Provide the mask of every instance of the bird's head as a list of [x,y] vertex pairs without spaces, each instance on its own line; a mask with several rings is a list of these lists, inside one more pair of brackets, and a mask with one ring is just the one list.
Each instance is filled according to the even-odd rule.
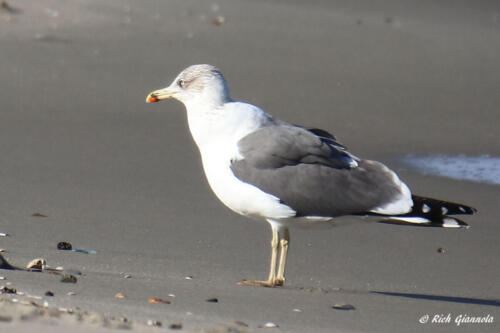
[[152,103],[171,98],[178,100],[186,105],[187,103],[196,102],[208,103],[214,105],[220,105],[230,100],[229,96],[229,92],[224,78],[220,71],[214,66],[205,64],[199,65],[192,65],[182,71],[168,87],[151,92],[146,99],[146,103]]

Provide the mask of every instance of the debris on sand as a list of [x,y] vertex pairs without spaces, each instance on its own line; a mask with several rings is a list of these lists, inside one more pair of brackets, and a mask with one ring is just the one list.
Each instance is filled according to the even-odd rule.
[[73,248],[72,244],[70,242],[64,241],[62,241],[57,244],[57,248],[60,250],[69,250],[75,252],[83,253],[88,254],[95,254],[98,252],[97,251],[89,249],[83,248]]
[[182,323],[171,323],[173,324],[169,325],[169,328],[173,330],[178,330],[182,329],[183,326]]
[[118,299],[123,299],[127,297],[122,293],[120,292],[118,293],[116,293],[114,297]]
[[224,16],[218,16],[212,20],[212,24],[218,26],[222,25],[226,20]]
[[244,327],[248,327],[249,325],[246,323],[242,321],[237,320],[233,322],[234,324],[235,325]]
[[[48,302],[44,301],[26,301],[17,296],[7,295],[0,295],[0,325],[3,323],[28,321],[36,324],[35,327],[40,327],[35,323],[45,323],[42,327],[41,331],[47,331],[42,329],[47,325],[45,319],[59,318],[71,326],[62,325],[67,328],[60,330],[66,332],[71,332],[76,328],[70,323],[77,320],[79,324],[88,324],[87,329],[81,328],[76,331],[85,331],[94,332],[94,327],[98,328],[99,326],[108,328],[109,332],[113,332],[116,329],[123,329],[136,331],[135,328],[142,332],[145,325],[136,326],[134,327],[132,321],[124,317],[118,317],[82,310],[77,307],[73,308],[59,307],[50,306]],[[15,331],[15,329],[10,329],[5,325],[5,331]],[[58,323],[54,323],[50,322],[58,327],[55,331],[60,331]],[[4,332],[3,325],[0,331]]]
[[277,328],[280,326],[272,322],[266,322],[266,323],[258,327],[261,328]]
[[16,288],[12,287],[13,286],[9,286],[5,285],[7,286],[2,286],[0,289],[0,293],[5,294],[17,294],[17,292]]
[[77,282],[77,278],[73,275],[69,274],[64,274],[61,278],[61,280],[60,281],[64,283],[75,283]]
[[205,300],[207,301],[205,302],[218,303],[218,299],[216,298],[210,298]]
[[349,304],[336,304],[332,305],[332,308],[339,310],[355,310],[355,307],[353,305]]
[[97,251],[89,249],[81,248],[75,248],[71,251],[82,253],[89,254],[96,254],[97,252]]
[[152,297],[148,299],[148,302],[152,304],[171,304],[171,302],[167,300],[162,299],[160,298]]
[[439,253],[444,253],[445,251],[445,249],[441,247],[439,247],[436,251]]
[[0,237],[7,237],[10,235],[8,233],[0,232]]
[[37,212],[34,213],[30,216],[35,217],[40,217],[44,218],[48,217],[47,215]]
[[49,290],[45,292],[45,296],[52,297],[54,296],[54,292],[50,290]]
[[156,327],[160,327],[162,326],[162,322],[157,320],[151,320],[151,319],[147,321],[147,325],[150,326]]

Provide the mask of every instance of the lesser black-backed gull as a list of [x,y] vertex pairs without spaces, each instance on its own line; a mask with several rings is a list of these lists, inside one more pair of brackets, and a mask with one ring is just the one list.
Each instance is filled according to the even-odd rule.
[[402,182],[394,172],[380,162],[364,160],[352,154],[327,131],[301,127],[276,119],[256,106],[231,99],[225,79],[218,69],[210,65],[193,65],[182,71],[168,87],[154,91],[148,95],[146,101],[150,103],[170,98],[178,100],[186,106],[190,131],[200,151],[204,170],[211,188],[218,198],[229,208],[239,214],[253,218],[266,220],[272,227],[271,256],[271,265],[268,279],[263,281],[244,280],[241,285],[278,286],[283,285],[287,252],[290,240],[289,229],[295,225],[313,224],[330,221],[334,218],[345,215],[370,215],[378,217],[381,222],[453,228],[466,227],[466,223],[449,215],[460,214],[471,214],[476,210],[465,205],[412,195],[406,184]]

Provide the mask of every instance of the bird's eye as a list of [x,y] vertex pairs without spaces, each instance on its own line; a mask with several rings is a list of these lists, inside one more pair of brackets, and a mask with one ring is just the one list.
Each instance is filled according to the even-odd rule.
[[181,79],[180,78],[177,82],[178,85],[182,88],[186,87],[185,86],[185,81]]

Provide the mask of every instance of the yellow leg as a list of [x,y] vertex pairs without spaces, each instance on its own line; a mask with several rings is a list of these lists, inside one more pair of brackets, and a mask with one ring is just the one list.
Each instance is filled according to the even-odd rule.
[[278,252],[279,238],[278,230],[274,228],[272,228],[271,253],[271,258],[268,282],[273,282],[276,278],[276,269]]
[[279,237],[277,228],[272,227],[271,253],[271,259],[270,266],[269,275],[268,279],[264,281],[260,280],[245,280],[238,282],[239,285],[258,286],[270,287],[274,287],[278,285],[283,285],[278,283],[277,284],[276,271],[278,253]]
[[278,270],[276,280],[277,285],[283,285],[285,280],[284,273],[285,275],[285,269],[287,254],[290,238],[289,231],[288,229],[284,229],[283,233],[283,237],[280,241],[281,250]]

